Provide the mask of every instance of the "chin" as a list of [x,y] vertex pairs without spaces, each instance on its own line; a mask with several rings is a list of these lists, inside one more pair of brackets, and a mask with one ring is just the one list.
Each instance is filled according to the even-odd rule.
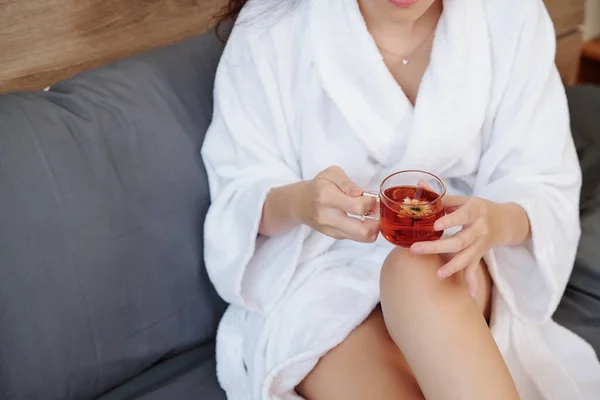
[[377,2],[382,3],[381,6],[385,6],[389,11],[392,18],[401,22],[407,22],[414,21],[421,17],[437,0],[377,0]]

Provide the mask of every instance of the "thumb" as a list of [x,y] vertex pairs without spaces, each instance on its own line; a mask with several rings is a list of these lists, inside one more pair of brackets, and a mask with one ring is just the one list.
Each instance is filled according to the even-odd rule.
[[345,194],[352,197],[361,197],[364,191],[357,186],[347,175],[341,168],[337,166],[333,166],[328,168],[321,173],[322,177],[329,180],[333,183]]
[[354,182],[350,181],[346,185],[346,190],[342,189],[343,192],[349,196],[354,197],[360,197],[364,194],[364,190],[360,189]]

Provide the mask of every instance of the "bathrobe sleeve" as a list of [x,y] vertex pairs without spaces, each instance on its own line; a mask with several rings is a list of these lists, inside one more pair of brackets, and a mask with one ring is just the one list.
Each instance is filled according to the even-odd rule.
[[257,237],[263,206],[269,191],[273,188],[297,182],[301,179],[294,164],[296,159],[281,104],[277,73],[272,68],[270,62],[277,54],[270,54],[268,37],[261,39],[237,26],[232,33],[217,71],[214,94],[214,115],[202,149],[202,154],[208,175],[212,202],[205,223],[205,260],[208,273],[219,294],[229,303],[257,312],[263,312],[286,287],[291,277],[301,247],[303,226],[276,238]]
[[480,170],[474,195],[498,202],[516,202],[525,209],[531,225],[532,239],[524,245],[516,247],[501,247],[494,249],[486,259],[496,286],[514,314],[529,322],[544,322],[551,318],[561,298],[572,270],[580,234],[579,215],[579,197],[581,181],[581,172],[569,125],[568,108],[564,88],[554,63],[555,51],[555,37],[552,23],[542,2],[529,2],[530,15],[525,17],[515,42],[514,60],[506,77],[506,83],[494,118],[488,147],[480,162]]

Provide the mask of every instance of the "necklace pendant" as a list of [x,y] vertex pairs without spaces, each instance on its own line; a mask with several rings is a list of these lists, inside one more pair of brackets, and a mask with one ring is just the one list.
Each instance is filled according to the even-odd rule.
[[406,65],[404,66],[408,65],[409,61],[407,59],[403,59],[402,61],[403,65]]

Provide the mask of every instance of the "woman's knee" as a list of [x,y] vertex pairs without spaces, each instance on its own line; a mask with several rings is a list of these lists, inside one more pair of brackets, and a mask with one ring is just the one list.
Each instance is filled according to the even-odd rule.
[[[380,281],[382,289],[390,287],[400,287],[409,289],[419,286],[421,290],[432,286],[438,286],[441,282],[437,276],[437,270],[444,265],[444,261],[440,255],[413,255],[408,249],[400,248],[396,248],[390,252],[383,264],[381,272]],[[461,282],[454,276],[448,279],[446,283],[451,284],[458,284]]]
[[417,306],[424,302],[430,303],[440,300],[451,301],[450,297],[463,298],[463,294],[468,296],[461,274],[456,274],[443,280],[438,279],[437,272],[445,263],[444,259],[438,255],[413,255],[407,249],[396,248],[387,257],[382,267],[380,281],[381,302],[384,307],[386,302],[401,302],[409,306]]
[[[468,294],[465,281],[461,272],[455,274],[443,280],[437,278],[437,270],[448,261],[437,255],[424,256],[411,254],[407,249],[396,248],[389,254],[382,267],[380,282],[381,300],[383,308],[390,302],[401,302],[415,306],[425,302],[430,304],[441,301],[445,303],[461,302],[470,302],[471,298]],[[489,318],[491,307],[491,298],[492,282],[484,262],[482,261],[477,273],[478,282],[476,303],[480,311],[485,317]]]

